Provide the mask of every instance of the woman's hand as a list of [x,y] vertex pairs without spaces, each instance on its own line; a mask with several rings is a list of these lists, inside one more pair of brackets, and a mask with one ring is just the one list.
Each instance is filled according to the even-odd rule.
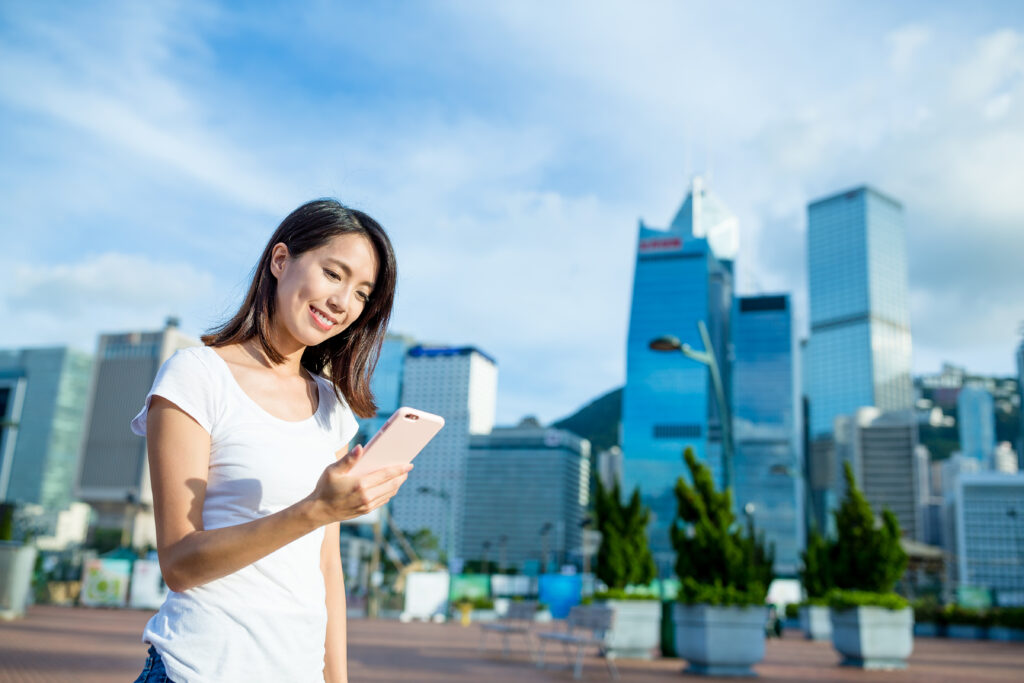
[[313,505],[316,521],[321,525],[359,517],[381,506],[393,497],[407,478],[409,471],[413,469],[412,464],[387,467],[361,476],[351,476],[347,474],[364,454],[363,446],[357,446],[336,462],[325,468],[313,492],[307,498]]

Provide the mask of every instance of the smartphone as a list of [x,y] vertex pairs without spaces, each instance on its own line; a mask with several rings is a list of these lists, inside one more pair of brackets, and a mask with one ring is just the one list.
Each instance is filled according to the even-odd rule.
[[364,447],[364,454],[348,474],[360,476],[376,470],[395,465],[410,463],[439,431],[444,425],[444,419],[440,416],[408,407],[399,407]]

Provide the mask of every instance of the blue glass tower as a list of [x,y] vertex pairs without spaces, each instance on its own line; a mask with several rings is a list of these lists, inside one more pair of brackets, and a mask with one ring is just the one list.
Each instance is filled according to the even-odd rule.
[[808,263],[811,335],[808,350],[807,381],[810,404],[810,434],[812,439],[832,434],[835,416],[853,414],[858,407],[874,406],[886,411],[913,408],[911,373],[911,340],[907,295],[907,266],[902,204],[868,187],[861,187],[810,203],[808,210]]
[[717,482],[721,480],[721,427],[708,368],[679,354],[649,350],[650,340],[670,334],[696,349],[703,349],[697,323],[703,320],[708,328],[726,388],[730,387],[727,350],[732,292],[732,259],[736,246],[736,220],[716,197],[706,190],[700,178],[695,178],[688,196],[668,229],[654,229],[640,222],[627,347],[627,378],[623,396],[622,433],[624,494],[628,495],[637,486],[653,513],[649,532],[652,551],[663,572],[672,566],[674,559],[668,532],[676,512],[673,488],[677,478],[684,473],[682,454],[687,445],[693,448],[697,457],[710,466]]
[[381,348],[380,355],[370,385],[378,406],[375,417],[359,419],[360,431],[353,443],[358,444],[365,444],[400,406],[400,401],[405,357],[408,351],[415,343],[413,339],[404,335],[387,334]]
[[804,545],[802,461],[798,435],[798,401],[794,356],[796,347],[789,299],[787,295],[741,297],[736,299],[731,321],[733,344],[732,390],[735,455],[735,498],[737,509],[750,516],[756,527],[775,547],[775,569],[779,575],[794,576],[799,566],[799,554]]
[[995,429],[995,409],[993,395],[982,386],[968,385],[962,388],[957,397],[957,422],[962,456],[978,461],[982,469],[991,468],[996,444]]

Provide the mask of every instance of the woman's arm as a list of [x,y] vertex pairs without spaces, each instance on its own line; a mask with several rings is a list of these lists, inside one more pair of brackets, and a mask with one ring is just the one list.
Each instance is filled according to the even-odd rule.
[[324,677],[325,683],[347,683],[347,606],[339,544],[339,523],[327,524],[321,555],[321,570],[324,576],[328,619],[325,642],[325,660]]
[[202,528],[202,512],[209,468],[210,436],[195,420],[167,399],[154,395],[150,404],[147,420],[148,452],[160,567],[169,589],[180,592],[236,572],[321,526],[364,514],[390,499],[405,480],[409,467],[395,466],[361,477],[346,476],[363,451],[358,447],[349,455],[326,468],[312,493],[304,499],[281,511],[247,523],[211,530]]

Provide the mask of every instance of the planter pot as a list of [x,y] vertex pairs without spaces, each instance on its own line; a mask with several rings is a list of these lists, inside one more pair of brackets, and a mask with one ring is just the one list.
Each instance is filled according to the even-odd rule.
[[910,607],[900,610],[890,610],[878,607],[858,607],[853,609],[838,611],[833,610],[831,615],[833,645],[843,658],[841,665],[869,669],[906,669],[906,660],[913,650],[913,611]]
[[945,625],[932,622],[914,622],[913,632],[915,637],[944,637],[946,633]]
[[947,637],[955,639],[978,640],[986,639],[986,627],[973,624],[954,624],[952,623],[947,625]]
[[799,613],[800,621],[800,627],[807,639],[819,641],[830,641],[832,637],[832,626],[829,606],[806,605],[800,607]]
[[676,653],[688,662],[686,673],[715,676],[755,676],[752,666],[763,659],[767,608],[676,604],[673,608]]
[[494,621],[498,619],[497,611],[493,609],[473,609],[471,616],[471,621],[476,622],[487,622]]
[[992,640],[1008,642],[1024,642],[1024,629],[1020,629],[1000,626],[993,626],[988,628],[988,638]]
[[661,603],[656,600],[609,600],[602,603],[612,609],[614,613],[613,625],[608,639],[609,649],[616,657],[629,658],[652,659],[660,641],[661,619]]
[[0,619],[12,620],[23,616],[30,596],[32,576],[37,552],[34,546],[11,542],[0,542]]

